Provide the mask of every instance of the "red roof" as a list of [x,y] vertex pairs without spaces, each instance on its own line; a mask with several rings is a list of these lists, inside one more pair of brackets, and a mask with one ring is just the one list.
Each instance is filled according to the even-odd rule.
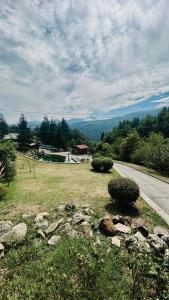
[[88,149],[89,147],[87,145],[83,144],[79,145],[75,145],[75,148],[78,148],[80,150]]

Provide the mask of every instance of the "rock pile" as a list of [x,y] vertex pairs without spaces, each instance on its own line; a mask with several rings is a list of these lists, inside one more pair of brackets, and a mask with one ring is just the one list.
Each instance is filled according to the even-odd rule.
[[94,211],[87,205],[80,207],[76,207],[72,202],[65,205],[61,205],[56,208],[57,212],[54,216],[50,216],[48,212],[39,213],[36,217],[30,212],[22,216],[23,222],[14,226],[11,221],[0,221],[0,258],[3,258],[5,254],[6,245],[23,243],[27,236],[27,230],[30,225],[34,231],[34,238],[32,242],[36,246],[40,246],[45,243],[51,247],[56,247],[62,238],[65,236],[70,239],[74,239],[80,237],[84,237],[91,240],[97,247],[102,243],[103,239],[108,241],[113,247],[125,247],[129,253],[134,252],[144,252],[149,253],[153,251],[158,255],[164,255],[165,259],[169,259],[169,231],[159,226],[154,227],[153,232],[149,232],[148,228],[144,220],[140,218],[134,219],[130,217],[118,216],[120,215],[113,216],[107,215],[100,219],[99,220]]

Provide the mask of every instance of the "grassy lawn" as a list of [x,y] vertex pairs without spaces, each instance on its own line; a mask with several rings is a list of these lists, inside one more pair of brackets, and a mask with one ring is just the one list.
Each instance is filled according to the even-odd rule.
[[[14,220],[21,216],[24,213],[31,211],[35,213],[46,210],[51,213],[58,205],[72,202],[78,205],[88,204],[99,213],[103,214],[107,213],[119,213],[116,208],[111,206],[109,210],[110,198],[107,189],[107,185],[110,179],[120,175],[113,169],[111,173],[98,173],[91,171],[91,167],[89,163],[81,164],[58,164],[40,163],[32,160],[28,160],[19,155],[16,162],[17,172],[17,176],[14,182],[11,183],[8,189],[8,193],[6,199],[0,203],[0,220],[5,220],[9,219]],[[150,227],[154,226],[154,224],[159,224],[166,226],[165,222],[139,197],[137,204],[139,215],[132,215],[135,217],[142,217],[146,219]],[[33,166],[35,171],[35,179],[34,177]],[[31,167],[32,172],[29,171]]]
[[[100,300],[107,299],[114,300],[169,299],[167,287],[169,282],[166,273],[166,268],[161,257],[136,253],[135,255],[129,255],[124,248],[115,248],[111,247],[107,237],[101,237],[102,244],[99,247],[94,244],[95,237],[90,241],[83,237],[73,240],[69,240],[63,236],[56,248],[51,248],[47,246],[47,240],[44,240],[43,245],[35,246],[32,242],[36,235],[35,230],[32,225],[33,219],[28,224],[28,233],[24,242],[19,245],[8,248],[5,257],[0,263],[0,299],[15,300],[22,299],[76,299],[96,299]],[[63,164],[47,164],[30,161],[31,169],[34,164],[35,174],[35,179],[33,172],[29,173],[29,166],[27,160],[19,156],[16,163],[17,167],[17,176],[14,182],[9,185],[7,198],[0,203],[0,220],[9,219],[15,221],[21,220],[21,215],[26,212],[31,211],[35,213],[42,211],[47,211],[52,214],[58,205],[72,202],[78,205],[89,204],[95,211],[100,216],[110,213],[114,214],[119,213],[118,209],[112,205],[107,190],[107,184],[111,178],[119,176],[115,170],[107,174],[103,174],[92,172],[88,163],[84,164],[75,164],[71,165]],[[140,217],[144,218],[147,222],[150,229],[155,225],[165,225],[164,221],[139,197],[137,204],[137,210],[131,215],[136,218]]]

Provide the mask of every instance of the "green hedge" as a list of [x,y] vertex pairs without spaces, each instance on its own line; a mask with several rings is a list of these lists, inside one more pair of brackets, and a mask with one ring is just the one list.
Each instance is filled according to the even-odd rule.
[[121,206],[126,206],[134,204],[138,198],[140,193],[138,185],[132,180],[125,178],[119,178],[117,179],[113,179],[109,182],[108,187],[108,191],[112,199],[116,200]]
[[98,172],[107,172],[113,167],[113,163],[112,159],[108,158],[97,158],[93,159],[91,164],[94,170]]

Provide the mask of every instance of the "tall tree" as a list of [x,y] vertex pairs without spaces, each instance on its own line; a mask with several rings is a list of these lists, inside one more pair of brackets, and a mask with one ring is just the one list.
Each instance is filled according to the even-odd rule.
[[19,133],[18,137],[19,149],[21,151],[25,151],[29,148],[29,144],[31,140],[31,133],[30,128],[28,128],[26,119],[25,118],[23,113],[22,112],[19,122],[18,127]]
[[8,130],[8,125],[3,115],[1,113],[0,116],[0,139],[2,139],[5,135],[6,133],[7,135],[9,128]]
[[39,131],[39,137],[42,143],[46,144],[50,144],[50,139],[49,135],[50,131],[50,123],[47,116],[48,115],[44,116],[44,118],[40,126]]

